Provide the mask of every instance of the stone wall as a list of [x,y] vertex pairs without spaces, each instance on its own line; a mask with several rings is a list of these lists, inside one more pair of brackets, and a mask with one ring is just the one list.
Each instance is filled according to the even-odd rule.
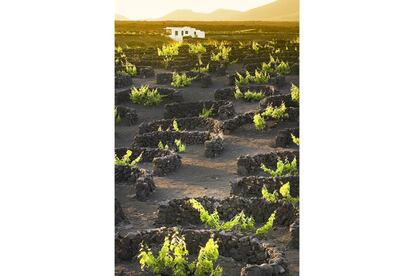
[[167,144],[171,147],[174,147],[175,143],[174,144],[175,139],[180,139],[182,143],[187,145],[200,144],[204,144],[204,142],[210,139],[210,131],[178,131],[180,132],[174,131],[156,131],[152,132],[140,134],[134,137],[133,146],[134,147],[138,146],[143,147],[150,147],[157,148],[159,141],[162,141],[164,145]]
[[197,102],[192,102],[174,103],[166,104],[165,107],[164,118],[169,119],[175,118],[192,117],[197,117],[202,111],[204,107],[208,109],[212,107],[213,109],[213,116],[218,116],[219,107],[230,104],[228,101],[199,101]]
[[279,130],[279,131],[276,137],[275,136],[275,141],[274,146],[277,147],[296,147],[298,146],[294,143],[293,142],[291,135],[292,133],[295,137],[299,137],[299,128],[287,128],[285,129]]
[[[133,147],[129,149],[133,152],[129,160],[133,160],[136,158],[142,153],[142,162],[153,162],[153,174],[157,176],[163,176],[170,173],[175,171],[181,167],[181,158],[178,154],[173,151],[169,150],[165,150],[157,148],[139,147]],[[128,148],[117,148],[114,153],[120,158],[125,154]]]
[[155,73],[153,68],[150,66],[137,66],[138,74],[137,78],[142,78],[144,79],[154,77]]
[[204,145],[205,149],[205,156],[209,158],[213,158],[219,156],[224,150],[224,143],[223,139],[221,135],[214,135],[211,140],[205,141]]
[[126,165],[115,165],[115,184],[119,184],[123,183],[130,184],[135,184],[135,191],[137,200],[143,201],[146,200],[149,195],[154,191],[156,187],[154,182],[152,173],[138,167],[137,166],[133,167]]
[[118,225],[122,222],[126,222],[127,220],[127,219],[118,200],[115,197],[115,225]]
[[169,84],[173,81],[172,80],[173,73],[167,72],[169,73],[157,73],[156,76],[156,83],[159,84]]
[[182,229],[178,228],[167,228],[163,227],[159,228],[132,232],[125,234],[117,233],[115,237],[115,256],[117,260],[131,261],[136,258],[142,243],[153,249],[153,252],[156,256],[164,240],[164,238],[171,235],[177,231],[185,237],[186,245],[189,254],[194,256],[198,255],[200,247],[204,246],[211,236],[217,241],[219,248],[219,255],[226,257],[230,257],[237,261],[253,264],[269,263],[279,271],[287,271],[287,263],[283,253],[278,250],[275,245],[262,242],[253,236],[246,236],[232,232],[209,230]]
[[[277,214],[276,221],[276,225],[288,226],[295,220],[295,209],[290,203],[280,200],[274,203],[267,202],[261,198],[248,198],[233,196],[221,200],[216,198],[208,197],[204,197],[194,198],[198,200],[211,214],[216,208],[221,220],[229,221],[229,220],[242,211],[248,216],[253,216],[256,223],[260,224],[265,222],[276,209]],[[199,214],[188,202],[189,198],[185,198],[183,199],[174,199],[160,204],[157,217],[155,224],[165,226],[174,226],[179,225],[183,226],[196,225],[203,225],[199,218]]]
[[[232,118],[227,120],[223,120],[221,124],[221,131],[225,134],[230,134],[231,132],[244,125],[251,124],[253,124],[253,118],[255,114],[264,112],[266,110],[264,109],[260,110],[254,111],[249,111],[242,114],[237,115]],[[289,116],[285,121],[297,122],[299,119],[299,108],[297,108],[287,107],[287,112]],[[273,119],[268,117],[267,121],[272,121]]]
[[259,103],[259,104],[261,108],[265,108],[270,105],[273,106],[279,106],[284,102],[286,107],[299,107],[299,103],[292,101],[290,93],[285,95],[273,95],[262,99]]
[[130,184],[135,183],[136,179],[150,173],[145,170],[138,167],[133,167],[126,165],[115,165],[115,183],[117,184],[122,183],[126,183]]
[[233,195],[245,197],[262,197],[261,191],[264,185],[271,193],[275,190],[279,191],[279,190],[283,183],[290,182],[290,192],[293,197],[299,197],[299,176],[290,176],[276,177],[250,176],[246,177],[240,177],[235,180],[231,181],[231,190],[230,194]]
[[159,127],[164,131],[168,129],[173,130],[173,121],[176,120],[180,130],[182,131],[201,130],[207,130],[214,133],[219,133],[220,129],[220,122],[217,120],[212,118],[192,117],[184,117],[186,118],[168,119],[156,120],[151,122],[147,122],[141,123],[138,127],[138,133],[141,134],[158,131]]
[[130,108],[125,106],[119,105],[117,107],[116,105],[117,115],[118,113],[122,121],[118,124],[121,125],[131,126],[134,125],[138,123],[138,116],[135,110],[135,109]]
[[282,151],[266,153],[265,154],[247,155],[240,156],[237,160],[237,171],[239,175],[247,176],[248,175],[254,175],[263,172],[260,167],[262,163],[269,168],[275,168],[277,161],[280,159],[284,161],[287,157],[290,162],[295,158],[297,159],[297,163],[299,168],[299,151],[291,150],[293,151]]
[[[262,91],[265,96],[269,96],[274,95],[279,92],[275,90],[274,86],[268,85],[250,84],[252,85],[244,85],[239,87],[242,93],[243,92],[244,93],[248,91],[248,90],[257,92]],[[234,95],[235,91],[235,87],[227,87],[223,88],[220,88],[215,91],[214,95],[214,99],[217,100],[227,100],[227,101],[235,99]]]
[[291,237],[289,244],[290,247],[295,249],[299,249],[300,243],[300,239],[299,235],[300,235],[299,221],[299,217],[298,216],[292,224],[291,224],[289,229]]

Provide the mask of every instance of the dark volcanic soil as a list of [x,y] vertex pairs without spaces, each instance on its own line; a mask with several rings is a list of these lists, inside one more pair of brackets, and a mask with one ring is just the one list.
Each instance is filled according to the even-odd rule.
[[[279,127],[293,127],[295,123],[283,123],[278,127],[262,132],[256,131],[253,125],[240,128],[230,135],[224,135],[225,150],[220,157],[212,159],[204,157],[204,145],[188,145],[185,153],[181,153],[182,159],[182,167],[175,172],[163,177],[154,177],[156,189],[145,203],[135,200],[133,187],[128,185],[115,185],[116,196],[131,224],[119,226],[116,231],[129,231],[137,229],[152,228],[159,202],[177,198],[207,196],[222,198],[229,196],[230,190],[230,180],[236,178],[236,160],[241,155],[263,153],[276,150],[271,145]],[[213,86],[208,88],[201,88],[199,83],[194,82],[188,87],[182,89],[185,101],[213,100],[216,89],[227,86],[227,77],[213,77]],[[163,104],[156,107],[145,107],[140,105],[126,104],[136,110],[139,117],[139,123],[163,119]],[[115,147],[126,147],[130,145],[137,131],[137,126],[117,126],[115,133]],[[287,250],[286,253],[290,267],[291,275],[298,275],[299,254],[297,250]],[[236,112],[241,113],[259,108],[257,103],[247,103],[234,101]],[[239,275],[241,265],[221,257],[220,262],[226,271],[238,271],[233,275]],[[299,86],[299,76],[287,76],[287,85],[277,88],[284,93],[289,93],[291,82]],[[274,236],[280,242],[280,246],[285,248],[289,229],[280,229]],[[155,84],[155,78],[149,79],[134,79],[134,85],[138,87],[142,84]],[[128,270],[133,269],[132,264],[117,264],[117,271],[124,269]],[[232,65],[229,69],[230,73],[240,69],[240,65]],[[152,163],[142,163],[141,166],[145,168],[152,168]],[[231,265],[238,269],[225,268]],[[164,70],[156,70],[157,73]]]

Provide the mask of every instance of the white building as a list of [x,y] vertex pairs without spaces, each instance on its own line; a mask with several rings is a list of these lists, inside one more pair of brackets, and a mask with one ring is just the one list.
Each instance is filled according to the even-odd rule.
[[182,42],[184,37],[201,38],[205,38],[205,32],[196,29],[191,27],[186,26],[184,27],[167,27],[165,28],[168,36],[174,40],[180,42]]

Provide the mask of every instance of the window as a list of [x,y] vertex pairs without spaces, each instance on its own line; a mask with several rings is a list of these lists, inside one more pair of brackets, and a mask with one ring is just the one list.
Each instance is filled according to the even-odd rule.
[[183,36],[184,35],[184,31],[181,31],[181,35]]
[[185,31],[186,36],[188,33],[188,31]]
[[175,31],[175,36],[178,36],[178,31]]

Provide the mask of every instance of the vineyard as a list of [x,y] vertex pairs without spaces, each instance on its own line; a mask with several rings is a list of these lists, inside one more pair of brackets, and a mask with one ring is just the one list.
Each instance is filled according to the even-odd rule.
[[[163,35],[162,29],[172,22],[126,22],[115,22],[115,106],[114,111],[115,135],[115,275],[299,275],[299,97],[299,54],[298,25],[293,23],[261,23],[191,22],[186,24],[206,31],[206,39],[189,39],[177,44]],[[174,22],[178,27],[185,23]]]

